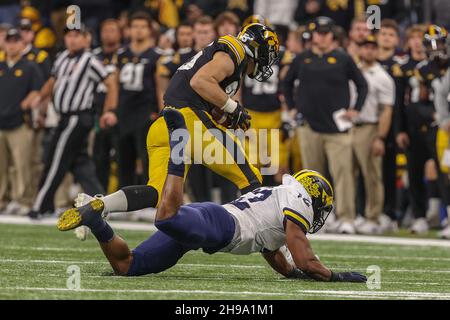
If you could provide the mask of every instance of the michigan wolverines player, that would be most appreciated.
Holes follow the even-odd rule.
[[[314,254],[306,236],[307,232],[313,233],[318,231],[324,224],[333,206],[333,191],[329,182],[317,172],[304,170],[293,176],[285,175],[281,186],[259,188],[224,206],[211,203],[195,203],[183,206],[183,189],[186,166],[183,161],[186,150],[187,140],[180,140],[174,132],[181,130],[189,135],[185,120],[180,112],[174,109],[165,109],[163,113],[168,129],[168,138],[170,142],[169,161],[166,165],[168,174],[163,191],[161,204],[157,210],[155,226],[160,229],[131,252],[125,241],[116,235],[102,216],[104,205],[101,200],[95,200],[90,204],[94,210],[84,208],[68,210],[60,217],[57,226],[62,232],[82,225],[89,226],[116,274],[124,276],[136,276],[162,272],[174,266],[186,252],[202,248],[205,253],[227,252],[241,255],[260,252],[275,271],[289,278],[313,279],[320,281],[333,281],[366,282],[366,276],[355,272],[334,273],[322,264]],[[291,252],[295,265],[290,264],[279,249],[286,244]],[[181,143],[181,152],[175,151]]]
[[[227,157],[233,155],[232,161],[205,163],[211,170],[233,182],[244,193],[253,190],[261,185],[262,178],[260,172],[250,163],[237,137],[225,129],[229,128],[247,130],[250,125],[250,117],[244,108],[237,102],[231,99],[239,88],[240,81],[245,74],[259,81],[266,81],[273,73],[272,66],[277,62],[279,51],[279,43],[276,33],[270,28],[262,24],[254,23],[244,27],[237,37],[229,36],[221,37],[199,52],[187,62],[179,67],[170,82],[164,97],[165,106],[178,109],[184,117],[190,136],[210,134],[213,139],[202,144],[200,149],[195,147],[195,139],[191,139],[191,148],[188,157],[197,159],[196,154],[200,154],[200,159],[204,163],[202,155],[205,148],[220,150]],[[167,174],[167,166],[170,150],[166,123],[161,116],[150,127],[147,138],[147,146],[149,158],[149,180],[147,186],[128,186],[112,194],[102,198],[106,213],[133,211],[150,207],[157,207],[161,197],[161,193]],[[213,113],[226,120],[227,127],[221,125],[211,117]],[[93,210],[92,202],[81,207],[80,211]],[[200,124],[200,132],[194,132],[194,128]]]

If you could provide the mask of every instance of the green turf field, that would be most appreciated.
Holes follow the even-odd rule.
[[[75,238],[72,232],[63,233],[50,226],[12,225],[0,225],[0,299],[221,299],[397,299],[443,298],[450,299],[450,248],[351,243],[332,241],[313,241],[313,248],[325,264],[337,271],[350,270],[364,272],[369,265],[378,265],[381,269],[381,289],[369,290],[365,284],[320,283],[308,281],[286,280],[272,272],[260,255],[236,256],[226,254],[206,255],[199,251],[187,254],[176,267],[161,274],[135,278],[114,277],[92,236],[87,242],[81,242]],[[72,265],[78,265],[81,271],[81,289],[77,291],[69,290],[66,283],[68,277],[67,268]],[[147,237],[148,232],[118,231],[133,247]]]

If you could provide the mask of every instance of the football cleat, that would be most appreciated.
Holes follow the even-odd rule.
[[[104,210],[104,202],[100,199],[96,199],[91,201],[87,204],[78,208],[72,208],[65,211],[59,218],[57,222],[57,228],[61,231],[66,231],[74,229],[82,225],[85,225],[85,221],[90,219],[89,215],[102,215]]]
[[[424,218],[419,218],[417,219],[416,219],[410,229],[410,232],[414,234],[423,235],[428,233],[429,229],[429,227],[426,219]]]
[[[85,193],[79,193],[75,199],[74,204],[75,208],[81,207],[87,204],[91,201],[97,198],[101,199],[104,195],[97,195],[93,197]],[[88,227],[84,226],[78,226],[74,231],[74,232],[76,236],[79,240],[84,241],[86,240],[90,233],[90,229]],[[103,214],[102,212],[102,217],[105,218],[106,217],[106,213],[105,210]]]

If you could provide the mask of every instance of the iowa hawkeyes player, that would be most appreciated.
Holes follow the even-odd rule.
[[[262,177],[258,170],[248,162],[245,152],[236,137],[215,121],[211,114],[213,110],[226,114],[230,128],[247,130],[250,125],[250,118],[244,108],[231,98],[237,91],[242,77],[246,74],[259,81],[266,81],[273,73],[272,66],[276,63],[279,53],[279,42],[276,33],[264,25],[255,23],[247,26],[239,33],[238,37],[228,36],[221,37],[199,52],[190,60],[179,68],[171,80],[164,98],[166,107],[176,108],[183,116],[191,138],[189,157],[195,159],[194,152],[198,152],[202,156],[203,150],[194,149],[192,136],[208,133],[213,136],[213,140],[203,144],[202,149],[209,148],[222,151],[227,157],[232,156],[233,163],[205,163],[211,170],[229,179],[244,193],[261,186]],[[170,149],[167,125],[161,116],[152,125],[148,133],[147,144],[149,159],[149,180],[147,186],[127,186],[117,192],[102,198],[105,213],[133,211],[158,205],[167,174],[167,166],[170,156]],[[80,207],[80,211],[95,211],[95,201],[86,196],[85,205]],[[201,132],[194,132],[194,122],[200,123]],[[73,224],[77,224],[75,213]],[[231,146],[233,150],[228,150],[226,145]]]

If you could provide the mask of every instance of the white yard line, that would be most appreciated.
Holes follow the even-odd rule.
[[[45,264],[55,264],[76,265],[109,264],[105,261],[90,261],[60,260],[38,260],[16,259],[0,259],[0,263],[22,263]],[[176,267],[199,268],[223,268],[246,269],[265,269],[269,267],[262,265],[245,265],[223,264],[198,264],[180,263],[176,265]],[[450,273],[450,269],[382,269],[381,272],[392,272],[396,273],[400,272],[405,273]],[[336,267],[332,269],[339,270],[344,270],[344,268]],[[360,269],[365,271],[365,266]]]
[[[367,243],[393,245],[416,246],[429,246],[450,248],[450,240],[430,239],[404,238],[377,236],[351,235],[319,234],[317,235],[310,235],[309,238],[318,241],[331,241],[348,242]],[[32,221],[27,217],[0,215],[0,224],[37,225],[55,226],[56,222],[56,218],[47,218],[37,221]],[[157,230],[153,224],[149,223],[114,221],[109,221],[112,227],[116,229],[139,231],[155,231]]]
[[[296,297],[301,296],[328,296],[344,298],[387,298],[410,299],[450,299],[450,294],[446,293],[413,291],[360,291],[338,290],[300,290],[296,292],[271,292],[249,291],[244,291],[240,292],[236,291],[195,290],[168,290],[146,289],[85,289],[73,290],[65,288],[24,287],[0,287],[0,290],[25,291],[44,291],[67,292],[77,293],[78,292],[91,292],[96,293],[100,292],[107,293],[148,293],[171,294],[189,294],[212,295],[227,295],[250,296],[292,296]]]

